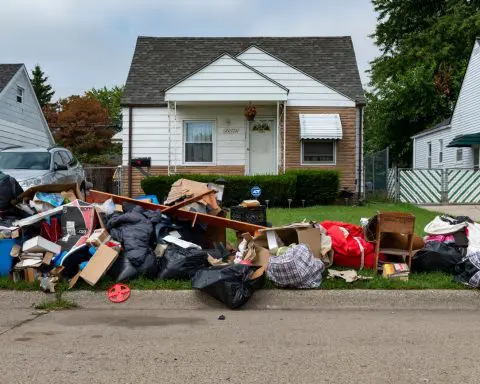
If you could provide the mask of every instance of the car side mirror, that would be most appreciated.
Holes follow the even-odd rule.
[[[63,164],[55,164],[55,171],[64,171],[68,170],[68,166]]]

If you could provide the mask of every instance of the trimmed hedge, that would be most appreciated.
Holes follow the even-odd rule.
[[[295,175],[297,179],[296,185],[295,204],[300,206],[302,200],[305,200],[305,206],[318,205],[328,205],[333,203],[338,196],[340,181],[340,175],[338,171],[330,170],[293,170],[291,171],[287,171],[286,175]]]
[[[161,202],[167,196],[172,184],[180,178],[184,178],[201,182],[215,182],[221,178],[225,180],[225,192],[222,204],[227,207],[236,205],[247,199],[252,199],[250,191],[253,186],[260,186],[262,190],[260,201],[269,200],[269,206],[283,207],[288,206],[288,199],[293,199],[293,205],[301,206],[301,200],[306,199],[305,205],[326,204],[332,204],[338,194],[339,182],[339,173],[334,171],[314,170],[310,171],[290,171],[285,174],[276,176],[231,176],[209,175],[189,174],[148,177],[142,180],[141,186],[145,194],[152,194],[157,196]]]

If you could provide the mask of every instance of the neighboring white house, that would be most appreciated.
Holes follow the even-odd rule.
[[[122,101],[123,127],[123,166],[132,174],[127,177],[125,194],[141,194],[140,181],[143,175],[129,166],[132,158],[151,157],[151,174],[197,173],[245,175],[282,173],[289,169],[338,169],[341,173],[341,187],[357,193],[361,188],[363,153],[362,116],[365,100],[351,37],[171,38],[138,37],[136,46]],[[244,108],[255,105],[257,117],[250,123],[244,115]]]
[[[30,147],[49,147],[54,145],[54,139],[46,121],[32,86],[26,69],[23,64],[0,64],[0,149],[13,146]]]
[[[413,141],[413,168],[468,168],[479,169],[480,165],[480,42],[478,39],[474,45],[470,59],[452,117],[437,125],[421,132],[412,137]]]

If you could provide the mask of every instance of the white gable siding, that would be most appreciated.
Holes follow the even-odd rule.
[[[421,168],[426,168],[428,164],[428,149],[427,142],[432,141],[432,167],[438,167],[439,139],[443,139],[444,145],[444,157],[443,168],[473,168],[473,156],[472,149],[467,147],[463,149],[463,160],[459,162],[456,161],[457,148],[447,148],[447,146],[456,136],[460,135],[471,134],[480,132],[480,47],[477,41],[474,47],[462,85],[452,118],[451,124],[451,128],[432,133],[415,139],[414,167]]]
[[[257,70],[263,73],[270,78],[276,81],[289,89],[288,102],[287,106],[324,106],[355,107],[355,102],[330,88],[318,81],[312,78],[255,47],[251,48],[239,55],[238,58]]]
[[[469,62],[452,118],[451,126],[452,126],[450,138],[448,137],[449,143],[456,135],[462,135],[476,133],[480,132],[480,45],[476,42]],[[468,167],[473,167],[473,156],[471,148],[464,148],[464,165]],[[450,164],[455,163],[455,148],[447,152],[446,161]]]
[[[28,147],[47,147],[53,144],[53,140],[48,130],[34,93],[30,85],[30,81],[23,68],[21,68],[0,95],[0,148],[4,148],[8,146],[17,145]],[[17,85],[24,89],[23,103],[17,103]]]
[[[428,168],[428,143],[432,142],[432,168],[442,168],[461,167],[463,166],[463,162],[453,164],[449,163],[447,165],[446,156],[447,150],[450,152],[456,153],[456,149],[446,148],[448,144],[447,138],[450,134],[450,129],[446,129],[423,136],[415,139],[415,146],[414,161],[413,168]],[[439,160],[440,144],[439,140],[443,140],[443,164],[440,164]]]
[[[244,117],[243,105],[238,106],[222,106],[218,107],[210,106],[177,106],[177,124],[175,129],[174,111],[171,109],[171,146],[172,150],[171,161],[171,166],[183,164],[183,122],[189,120],[211,120],[215,122],[214,149],[214,161],[212,165],[245,165],[246,161],[245,146],[247,122]],[[153,166],[168,166],[168,150],[169,146],[168,121],[168,108],[133,108],[133,132],[132,143],[133,157],[151,157]],[[122,133],[123,147],[123,165],[128,165],[128,121],[129,115],[128,108],[123,108],[123,129]],[[257,106],[257,117],[275,117],[275,107]]]
[[[287,96],[287,91],[254,71],[228,55],[224,55],[198,72],[193,74],[167,91],[165,96],[165,100],[170,101],[271,101],[286,100]]]

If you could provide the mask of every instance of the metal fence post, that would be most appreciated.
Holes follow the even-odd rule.
[[[400,174],[401,170],[396,167],[395,168],[395,198],[396,202],[399,202],[400,200],[400,181],[401,183]]]

